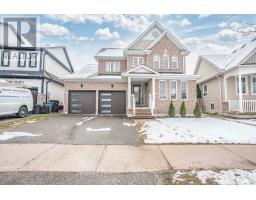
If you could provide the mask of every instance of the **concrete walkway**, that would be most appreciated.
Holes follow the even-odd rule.
[[[45,144],[0,144],[0,171],[36,171],[69,172],[104,172],[108,173],[135,172],[150,172],[174,169],[228,169],[232,168],[249,169],[256,169],[256,145],[144,145],[140,146],[124,145],[67,145]]]

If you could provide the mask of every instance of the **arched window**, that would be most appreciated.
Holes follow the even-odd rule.
[[[178,69],[178,57],[175,55],[173,55],[172,58],[172,68],[174,69]]]
[[[164,69],[168,69],[169,67],[169,55],[166,53],[164,53],[163,56],[163,67]]]
[[[155,54],[153,62],[154,66],[154,68],[158,68],[159,70],[160,66],[160,58],[157,54],[156,56]]]

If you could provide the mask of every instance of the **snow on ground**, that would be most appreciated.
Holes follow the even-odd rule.
[[[228,120],[233,121],[246,124],[255,125],[256,127],[256,119],[230,119]]]
[[[134,126],[138,123],[131,123],[123,122],[123,125],[125,126],[132,127],[130,126]]]
[[[11,139],[17,137],[29,136],[30,137],[40,136],[43,134],[35,134],[24,132],[2,132],[4,133],[0,134],[0,141],[3,141]]]
[[[79,126],[80,126],[84,124],[86,122],[91,120],[95,118],[96,117],[86,117],[82,118],[82,121],[78,122],[74,125]]]
[[[172,184],[183,183],[181,182],[186,183],[186,179],[192,179],[187,177],[196,177],[203,184],[207,184],[210,182],[215,183],[221,185],[241,185],[256,184],[256,170],[247,170],[235,169],[231,169],[229,170],[222,170],[218,172],[210,170],[194,171],[195,170],[189,171],[178,171],[174,174],[172,178]]]
[[[144,139],[144,143],[235,143],[252,144],[256,144],[256,127],[254,126],[244,124],[220,119],[206,117],[204,118],[157,118],[154,120],[146,121],[138,132]]]
[[[107,127],[109,128],[100,128],[96,129],[92,128],[86,128],[86,131],[91,132],[107,132],[111,131],[111,128]]]

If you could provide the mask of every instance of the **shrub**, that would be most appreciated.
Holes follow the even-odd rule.
[[[198,118],[201,117],[202,113],[201,109],[198,102],[197,102],[193,111],[194,116]]]
[[[202,95],[201,90],[199,85],[197,83],[197,98],[200,99],[202,98]]]
[[[183,101],[180,108],[180,113],[181,117],[185,117],[186,115],[186,109],[185,102]]]
[[[172,100],[169,106],[168,115],[170,117],[175,117],[176,114],[174,104],[173,106]]]

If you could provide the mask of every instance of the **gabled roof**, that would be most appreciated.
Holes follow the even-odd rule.
[[[160,35],[153,40],[148,44],[147,44],[143,50],[149,50],[161,39],[165,36],[167,36],[182,52],[183,50],[185,54],[189,54],[190,51],[183,45],[182,45],[176,37],[168,31],[168,29],[164,27],[159,23],[156,21],[147,29],[135,40],[125,49],[128,50],[134,45],[134,44],[140,40],[154,28],[156,27],[160,30],[162,31]]]
[[[62,79],[79,79],[88,78],[89,76],[96,75],[98,72],[98,64],[89,64],[85,66],[76,71],[75,73],[67,75],[63,77],[60,78]]]
[[[200,63],[200,60],[203,59],[209,62],[214,66],[218,68],[220,71],[224,72],[240,65],[247,61],[255,52],[256,54],[256,37],[254,36],[250,38],[249,39],[249,40],[238,49],[237,49],[230,54],[222,55],[203,55],[199,56],[194,72],[195,73],[196,73]]]
[[[139,66],[132,68],[129,70],[121,74],[124,76],[126,76],[130,74],[152,74],[159,75],[159,73],[151,68],[148,67],[144,65],[139,65]]]

